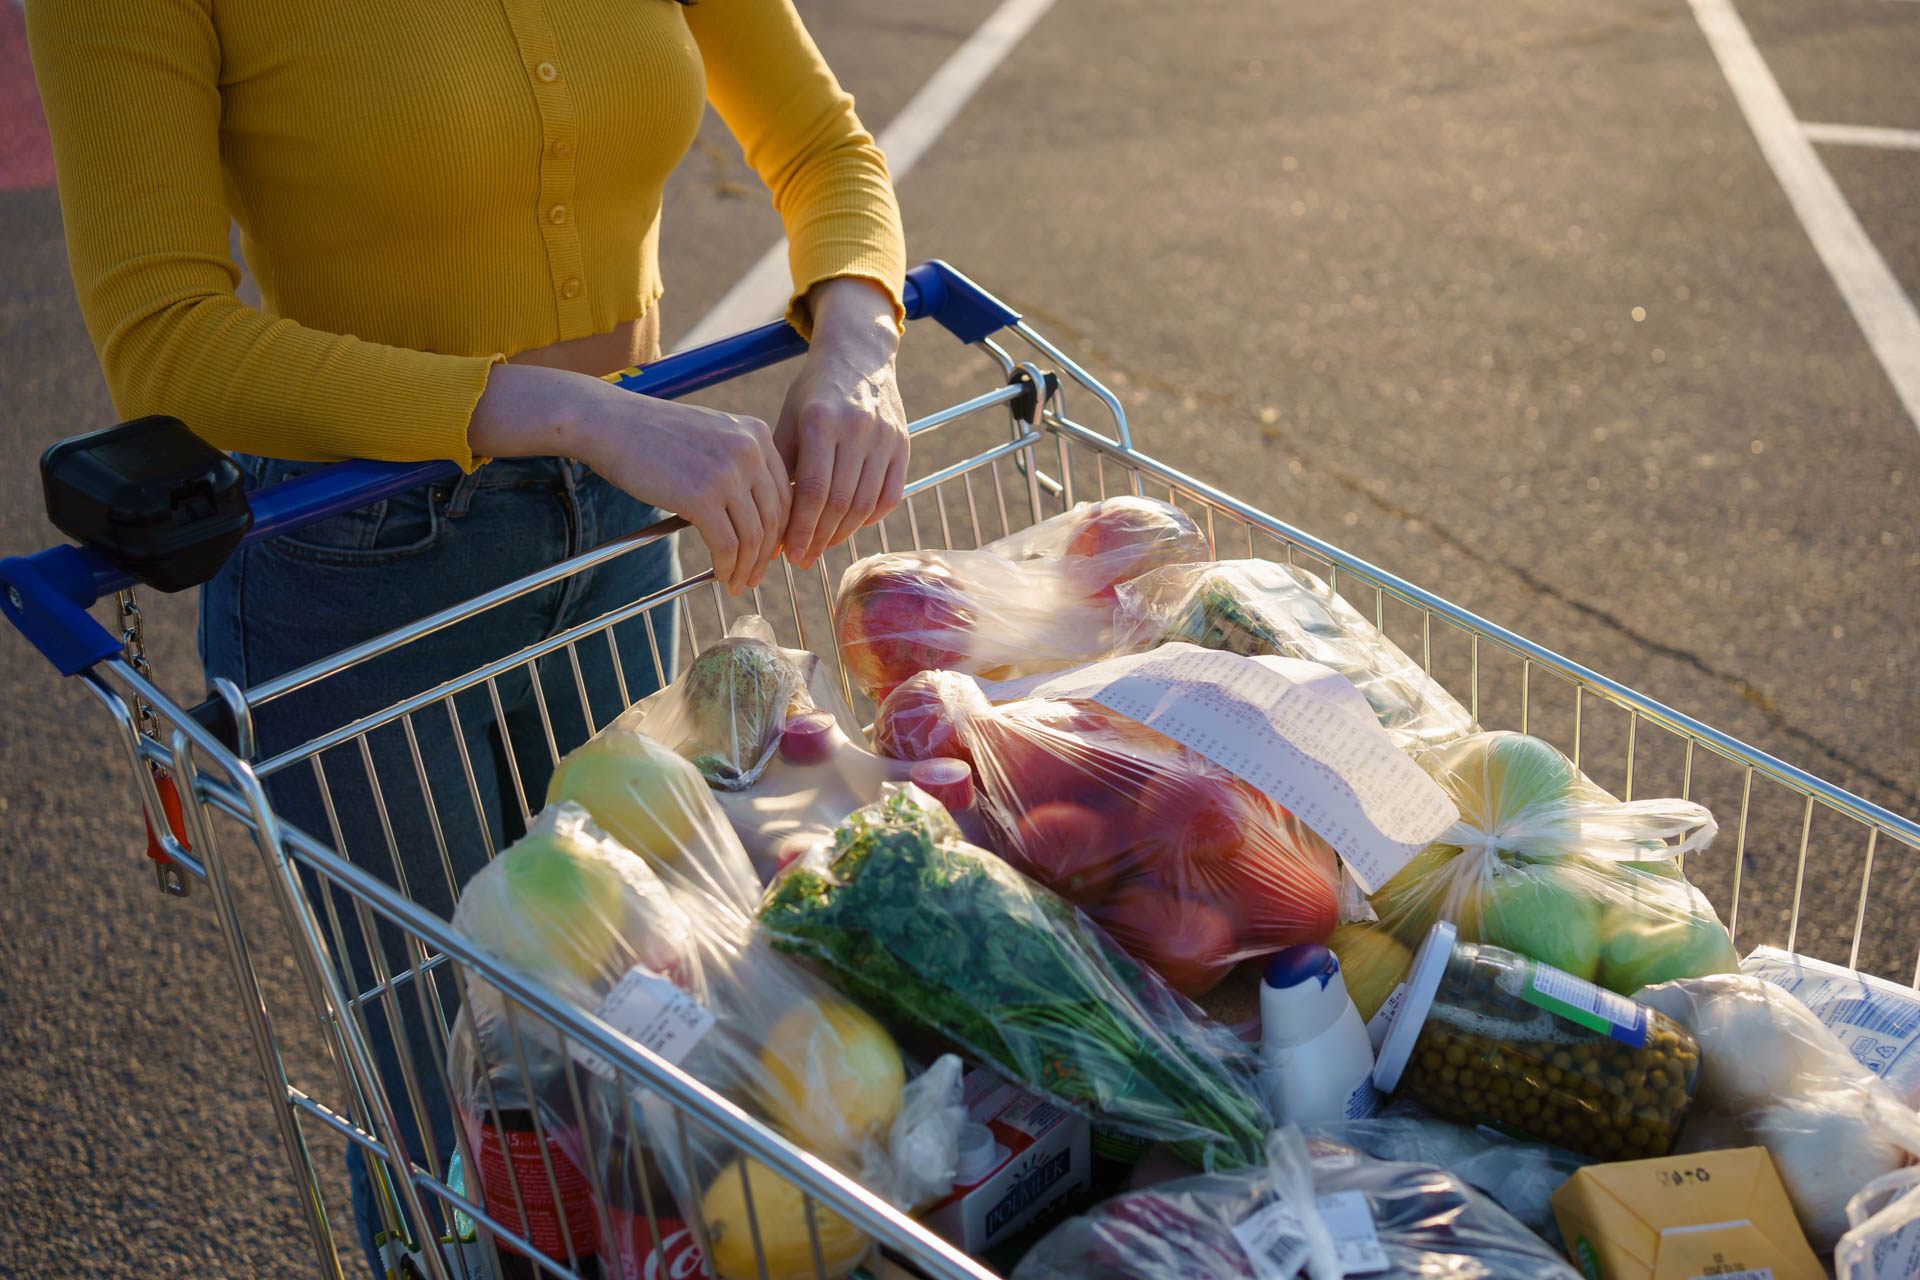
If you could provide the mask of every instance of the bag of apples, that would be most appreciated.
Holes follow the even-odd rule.
[[[1234,774],[1150,728],[1090,702],[1034,697],[994,707],[971,677],[953,672],[924,672],[899,685],[883,702],[874,728],[877,749],[899,760],[957,757],[973,766],[980,814],[993,852],[1078,905],[1129,953],[1149,964],[1178,992],[1193,998],[1211,989],[1236,963],[1294,943],[1325,940],[1338,922],[1336,853],[1303,823]]]
[[[1674,859],[1706,848],[1718,831],[1711,813],[1699,803],[1675,798],[1621,802],[1585,776],[1567,757],[1540,739],[1512,732],[1477,733],[1415,757],[1458,807],[1460,819],[1370,897],[1379,921],[1342,925],[1331,940],[1362,1016],[1370,1016],[1404,978],[1420,942],[1437,919],[1453,922],[1461,939],[1500,946],[1627,996],[1652,983],[1738,970],[1738,957],[1727,932],[1705,896],[1685,879]]]
[[[835,624],[843,659],[852,682],[878,702],[903,681],[924,670],[957,670],[1000,680],[1055,670],[1104,654],[1112,642],[1117,587],[1122,583],[1158,567],[1210,559],[1208,540],[1188,516],[1169,504],[1145,498],[1121,497],[1075,506],[1067,512],[976,550],[921,550],[872,555],[850,566],[839,585]]]

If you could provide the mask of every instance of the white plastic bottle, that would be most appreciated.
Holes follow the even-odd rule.
[[[1366,1028],[1347,992],[1337,957],[1320,944],[1300,944],[1278,951],[1265,965],[1261,986],[1262,1031],[1259,1080],[1277,1124],[1369,1117],[1377,1111],[1381,1100],[1372,1083],[1373,1055]]]

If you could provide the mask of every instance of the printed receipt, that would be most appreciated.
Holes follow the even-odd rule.
[[[1023,685],[1022,694],[1092,701],[1143,723],[1241,777],[1300,818],[1338,852],[1361,887],[1372,893],[1459,818],[1458,811],[1437,783],[1395,745],[1352,684],[1328,668],[1301,660],[1266,656],[1250,658],[1176,642],[1145,653],[1113,658]],[[989,697],[1005,701],[1005,686],[987,686]]]

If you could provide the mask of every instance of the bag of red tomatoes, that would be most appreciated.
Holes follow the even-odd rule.
[[[1299,942],[1325,940],[1338,922],[1338,874],[1335,851],[1299,820],[1242,779],[1152,729],[1091,702],[1034,697],[994,707],[970,676],[929,670],[904,681],[883,701],[875,723],[875,742],[881,753],[904,761],[956,756],[973,766],[979,810],[992,851],[1078,905],[1128,951],[1189,998],[1207,992],[1238,962]]]

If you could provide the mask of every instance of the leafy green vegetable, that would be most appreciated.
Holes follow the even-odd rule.
[[[839,829],[826,869],[803,863],[788,872],[760,907],[759,917],[779,949],[813,958],[841,990],[873,1011],[943,1035],[985,1064],[1072,1107],[1147,1137],[1170,1142],[1182,1156],[1207,1169],[1258,1163],[1270,1120],[1255,1088],[1248,1051],[1239,1040],[1129,959],[1067,902],[992,855],[966,844],[943,807],[909,787],[853,814]]]

